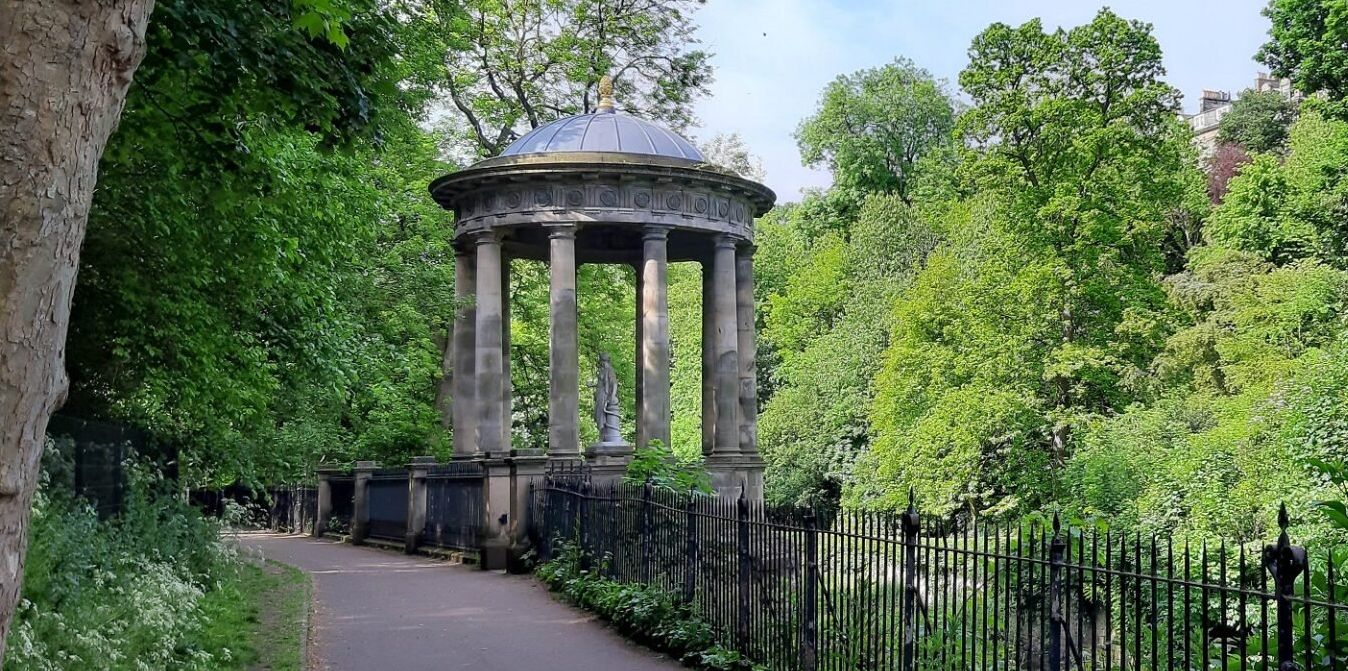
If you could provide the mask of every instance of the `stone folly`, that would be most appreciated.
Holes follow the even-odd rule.
[[[666,270],[670,262],[693,261],[703,266],[703,453],[719,493],[762,498],[762,464],[756,445],[756,377],[753,298],[753,220],[771,208],[776,197],[767,187],[711,166],[687,140],[654,124],[616,112],[607,94],[595,113],[564,118],[533,130],[497,156],[436,180],[429,188],[436,201],[456,215],[455,234],[457,294],[464,306],[455,317],[453,337],[453,445],[457,459],[509,460],[516,471],[541,472],[548,466],[588,461],[595,478],[620,477],[633,448],[607,434],[585,454],[581,452],[578,411],[581,388],[577,335],[576,269],[583,263],[627,264],[635,269],[638,310],[633,328],[637,366],[635,386],[637,446],[657,440],[670,445],[670,344]],[[546,261],[550,277],[549,441],[546,455],[511,449],[511,413],[509,297],[512,258]]]

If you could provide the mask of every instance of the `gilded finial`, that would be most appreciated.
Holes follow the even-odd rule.
[[[603,75],[598,84],[598,91],[600,98],[597,108],[599,112],[612,112],[615,106],[615,102],[613,98],[613,79],[608,75]]]

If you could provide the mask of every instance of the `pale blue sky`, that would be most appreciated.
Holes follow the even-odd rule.
[[[798,199],[801,188],[828,185],[829,174],[802,167],[792,134],[799,121],[813,111],[821,88],[839,74],[883,64],[902,54],[956,87],[957,75],[967,61],[967,48],[973,36],[995,21],[1016,25],[1039,16],[1047,27],[1078,25],[1089,21],[1101,6],[1108,6],[1123,17],[1150,22],[1164,52],[1168,81],[1184,94],[1184,110],[1193,112],[1200,89],[1213,88],[1235,92],[1252,85],[1256,71],[1262,68],[1252,57],[1266,37],[1268,22],[1260,13],[1265,0],[1226,0],[1222,2],[1179,0],[1129,0],[1106,3],[1021,0],[936,2],[919,0],[710,0],[697,14],[700,38],[713,55],[716,83],[696,108],[702,125],[693,134],[703,140],[718,132],[740,132],[749,148],[763,160],[768,182],[782,202]]]

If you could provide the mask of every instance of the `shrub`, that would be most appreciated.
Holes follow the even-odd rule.
[[[657,439],[648,442],[647,446],[636,449],[632,462],[628,465],[624,478],[629,482],[640,484],[648,482],[655,486],[680,491],[694,490],[705,493],[711,493],[710,477],[700,463],[682,461],[661,441]]]
[[[559,544],[557,557],[537,568],[537,575],[552,589],[574,604],[595,612],[630,638],[654,648],[668,653],[690,666],[708,671],[759,671],[765,668],[751,663],[738,652],[717,644],[712,626],[696,616],[690,605],[683,603],[673,594],[651,586],[620,582],[602,577],[599,573],[585,569],[580,549],[573,544]]]
[[[127,470],[127,496],[122,514],[112,519],[100,520],[91,506],[53,483],[50,472],[63,467],[62,454],[49,443],[44,459],[43,479],[33,509],[23,591],[5,658],[5,671],[54,671],[60,669],[228,669],[231,651],[206,649],[194,642],[206,619],[199,605],[206,594],[235,577],[238,564],[234,553],[220,542],[218,525],[176,499],[169,488],[151,469],[130,464]]]

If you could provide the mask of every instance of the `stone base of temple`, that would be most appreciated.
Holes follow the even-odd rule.
[[[720,496],[738,498],[742,494],[751,501],[763,501],[763,484],[764,462],[758,455],[736,455],[714,454],[705,459],[705,467],[710,476],[713,490]]]

